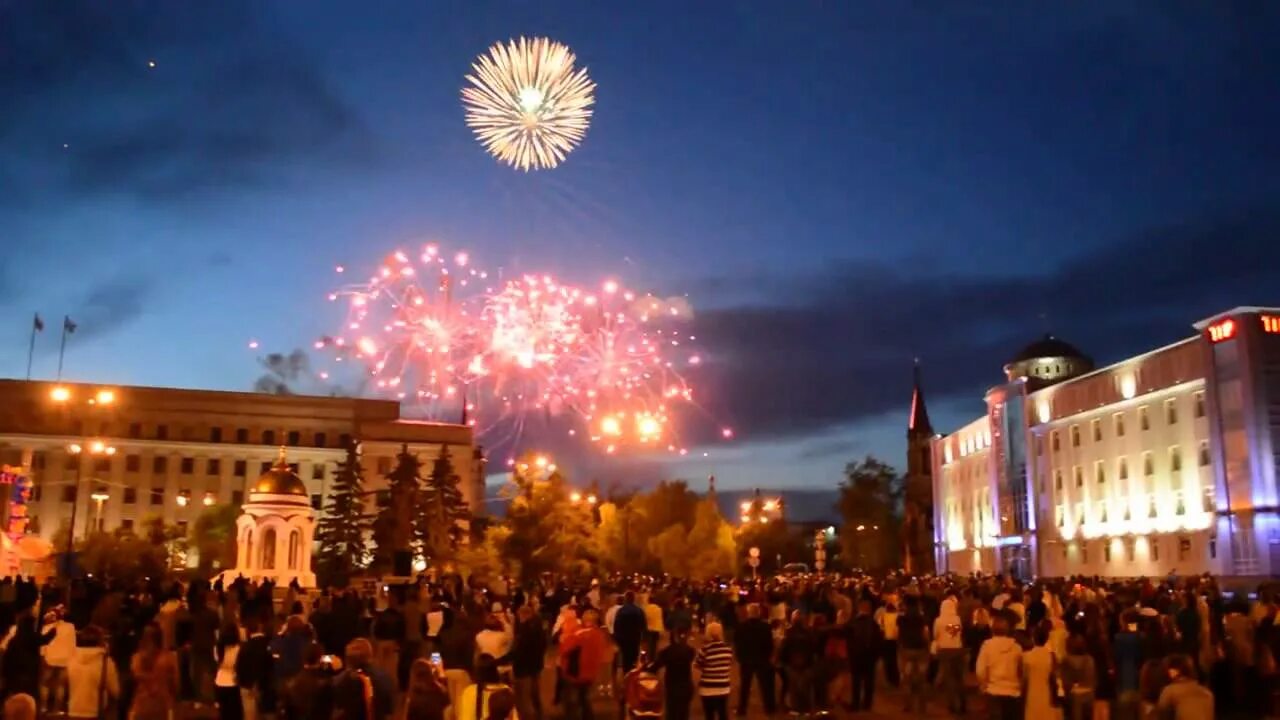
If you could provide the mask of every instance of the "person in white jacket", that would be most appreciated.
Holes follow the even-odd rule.
[[[954,715],[965,716],[965,687],[964,682],[967,663],[966,652],[963,641],[963,624],[958,612],[958,601],[954,594],[949,594],[941,603],[939,616],[935,620],[933,628],[934,650],[937,657],[940,680],[949,711]]]
[[[69,692],[68,718],[98,718],[106,716],[106,706],[110,700],[119,696],[120,688],[117,670],[104,645],[102,633],[95,628],[87,628],[77,639],[77,644],[68,665]]]
[[[43,661],[44,680],[41,684],[40,691],[41,706],[46,714],[65,712],[67,700],[67,668],[76,646],[76,631],[73,624],[64,619],[63,608],[59,606],[45,615],[41,634],[47,636],[52,634],[52,639],[41,650]]]
[[[1009,620],[1001,612],[994,616],[992,623],[993,636],[984,642],[979,651],[976,664],[976,671],[980,689],[987,699],[988,705],[994,709],[990,716],[994,720],[1018,720],[1021,716],[1021,679],[1022,649],[1011,636]]]

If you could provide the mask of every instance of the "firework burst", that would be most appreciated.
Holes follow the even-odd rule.
[[[477,320],[483,297],[482,284],[488,277],[487,272],[471,267],[468,253],[458,252],[449,257],[433,244],[426,244],[416,256],[401,250],[388,256],[367,283],[345,287],[329,296],[331,301],[345,301],[348,308],[346,323],[338,334],[320,339],[316,348],[333,347],[339,360],[349,357],[367,365],[374,385],[381,392],[430,408],[463,402],[467,386],[483,374],[476,349],[480,341]]]
[[[504,44],[498,42],[472,64],[472,73],[465,76],[469,85],[462,90],[466,122],[489,153],[502,162],[521,170],[555,168],[582,141],[589,124],[595,86],[584,68],[575,68],[575,56],[566,45],[544,38],[521,38]]]
[[[465,406],[481,437],[491,444],[517,443],[528,421],[540,418],[563,428],[569,435],[591,439],[609,453],[631,446],[682,452],[675,425],[678,406],[692,404],[692,390],[680,373],[681,368],[700,364],[699,356],[686,346],[693,340],[680,325],[692,315],[684,298],[665,299],[633,293],[610,279],[593,291],[561,282],[550,275],[529,275],[488,286],[488,273],[474,268],[465,252],[449,256],[430,244],[417,255],[398,250],[387,257],[368,282],[340,289],[329,298],[347,303],[347,317],[342,331],[316,344],[335,349],[335,360],[351,359],[364,366],[376,394],[395,397],[420,414],[450,421]]]

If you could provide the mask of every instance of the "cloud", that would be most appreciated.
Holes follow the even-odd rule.
[[[125,192],[159,200],[211,189],[255,185],[279,179],[295,159],[342,163],[366,158],[369,140],[355,112],[329,86],[314,63],[271,30],[267,7],[238,0],[189,6],[162,2],[103,3],[75,0],[57,3],[0,4],[0,91],[10,102],[0,125],[0,158],[7,160],[9,180],[43,181],[76,193]]]
[[[97,282],[91,286],[68,314],[77,325],[76,336],[81,341],[109,334],[141,316],[154,289],[153,283],[148,279],[135,276],[118,276]],[[56,320],[46,319],[46,321],[56,324]]]
[[[928,397],[967,396],[979,403],[981,390],[1001,381],[1001,364],[1044,330],[1043,313],[1052,331],[1105,363],[1190,335],[1192,322],[1232,306],[1280,302],[1280,285],[1264,259],[1280,234],[1280,210],[1251,208],[1193,223],[1154,229],[1085,253],[1043,275],[959,275],[935,268],[914,268],[853,261],[837,263],[812,276],[780,280],[788,289],[776,300],[700,311],[695,323],[699,340],[706,348],[698,393],[709,416],[735,426],[739,441],[806,436],[897,409],[906,412],[910,391],[912,358],[922,357]],[[701,439],[710,439],[713,427],[703,427]]]

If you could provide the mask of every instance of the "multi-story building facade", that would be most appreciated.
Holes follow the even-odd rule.
[[[1280,574],[1280,520],[1277,516],[1276,475],[1280,457],[1280,309],[1239,307],[1195,324],[1195,336],[1095,370],[1088,356],[1051,337],[1030,346],[1006,366],[1006,383],[987,392],[987,415],[934,442],[935,545],[940,569],[958,572],[1012,572],[1024,577],[1074,575],[1125,576],[1202,573],[1249,577]]]
[[[312,507],[322,514],[336,469],[351,440],[360,441],[369,513],[388,500],[385,479],[403,445],[424,463],[424,475],[443,449],[448,451],[461,490],[474,515],[484,511],[484,459],[468,426],[401,419],[398,403],[378,400],[275,395],[164,388],[105,386],[0,380],[0,464],[18,468],[33,481],[27,512],[31,530],[48,540],[75,517],[75,534],[80,537],[88,528],[131,528],[153,514],[178,527],[188,527],[206,506],[243,502],[248,486],[270,467],[285,445],[292,470],[305,482]]]

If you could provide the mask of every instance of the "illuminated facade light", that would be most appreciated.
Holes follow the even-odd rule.
[[[50,392],[50,398],[55,402],[62,403],[68,401],[71,397],[71,392],[67,387],[61,386],[56,386]]]
[[[1261,315],[1260,318],[1264,333],[1273,334],[1280,334],[1280,316],[1274,315]]]

